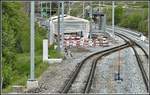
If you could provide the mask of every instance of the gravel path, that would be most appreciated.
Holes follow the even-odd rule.
[[[73,52],[72,53],[73,57],[69,57],[68,55],[67,59],[63,60],[63,62],[62,63],[58,63],[50,64],[49,65],[48,69],[44,72],[38,80],[39,80],[39,88],[29,90],[28,93],[59,93],[59,91],[63,86],[65,82],[69,77],[70,73],[74,70],[77,63],[78,63],[91,53],[89,50],[85,50],[78,52],[78,50],[76,49],[72,49]]]
[[[39,87],[38,88],[34,88],[27,91],[27,90],[26,88],[24,93],[42,93],[40,94],[45,93],[59,93],[59,92],[62,88],[64,84],[67,80],[69,77],[70,73],[74,70],[76,65],[82,60],[89,55],[93,53],[92,52],[86,49],[85,49],[81,51],[81,47],[80,49],[75,48],[77,49],[71,49],[73,57],[66,56],[68,57],[66,59],[61,62],[63,63],[57,63],[49,64],[49,66],[41,76],[37,79],[39,83]]]

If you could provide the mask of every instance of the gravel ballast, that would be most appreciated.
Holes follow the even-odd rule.
[[[123,80],[124,81],[119,80],[115,80],[115,75],[118,71],[119,57],[119,53],[117,52],[110,55],[102,58],[102,60],[99,60],[96,71],[95,80],[92,86],[93,90],[92,88],[91,93],[136,93],[140,94],[143,93],[147,93],[143,79],[139,68],[135,57],[131,48],[126,48],[128,49],[121,50],[120,55],[121,56],[120,59],[121,60],[120,63],[120,76]]]

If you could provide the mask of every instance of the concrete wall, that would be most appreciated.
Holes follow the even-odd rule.
[[[43,61],[49,60],[48,59],[48,41],[49,40],[45,39],[43,41]]]

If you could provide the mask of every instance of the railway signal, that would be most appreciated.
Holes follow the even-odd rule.
[[[117,51],[119,52],[118,60],[119,58],[118,63],[118,71],[115,75],[115,81],[119,80],[118,81],[120,80],[123,81],[123,77],[122,79],[120,75],[120,70],[121,66],[119,65],[121,65],[121,61],[120,54],[121,50]]]
[[[47,11],[45,5],[43,8],[43,4],[45,4],[45,2],[41,2],[41,17],[46,17],[47,13]]]

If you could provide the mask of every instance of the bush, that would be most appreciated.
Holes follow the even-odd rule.
[[[14,72],[18,75],[27,75],[28,76],[29,75],[30,65],[30,55],[26,54],[17,54],[17,57],[16,55],[17,59],[15,63],[15,71]]]
[[[137,4],[141,6],[141,5],[145,7],[143,8],[137,9],[131,8],[133,7],[124,9],[120,6],[117,6],[115,9],[115,25],[117,25],[123,27],[128,28],[139,31],[139,32],[143,32],[146,35],[148,35],[148,8],[146,6],[149,4],[146,2],[144,3],[141,2],[137,3]],[[112,19],[112,9],[111,7],[109,8],[104,8],[104,12],[106,13],[107,23],[109,25],[111,25]]]
[[[142,19],[142,15],[138,13],[133,13],[129,15],[124,17],[124,18],[119,25],[124,26],[122,27],[127,27],[133,29],[138,29],[138,25]]]
[[[3,64],[3,69],[2,73],[3,77],[2,76],[3,80],[3,85],[2,83],[4,89],[6,87],[9,85],[10,85],[13,73],[12,75],[11,71],[12,73],[12,69],[10,65],[6,64],[4,66]]]
[[[49,46],[48,51],[49,56],[47,57],[52,58],[63,58],[64,54],[62,52],[58,52],[56,48],[55,50],[54,47],[56,44],[55,42],[53,45]]]

